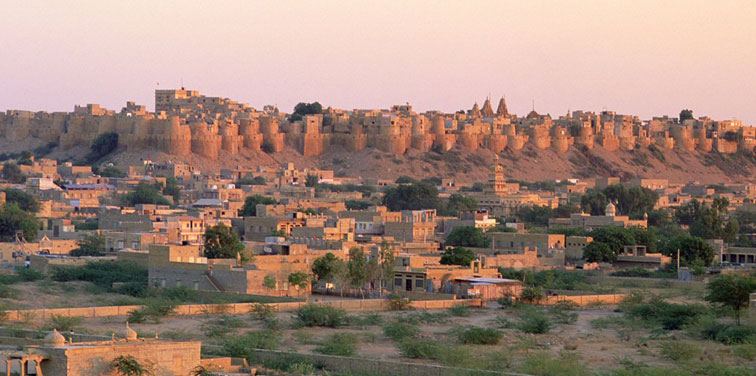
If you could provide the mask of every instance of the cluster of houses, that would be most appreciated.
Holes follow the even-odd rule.
[[[329,253],[348,262],[351,249],[362,249],[368,258],[379,257],[381,247],[389,246],[396,259],[394,273],[385,290],[480,296],[486,285],[506,285],[512,281],[500,278],[499,267],[534,270],[548,268],[597,268],[582,261],[584,248],[592,241],[591,237],[527,231],[522,223],[502,221],[524,206],[544,206],[555,208],[593,187],[602,187],[621,182],[618,178],[600,178],[555,185],[552,191],[531,191],[506,179],[502,165],[493,163],[484,190],[462,193],[477,200],[479,208],[458,212],[456,216],[442,216],[434,209],[392,211],[380,204],[383,193],[378,189],[356,191],[337,187],[368,185],[381,188],[397,183],[386,180],[334,177],[332,170],[298,169],[290,162],[277,169],[226,168],[211,174],[184,163],[143,161],[140,165],[130,166],[126,177],[104,177],[94,174],[90,168],[43,159],[21,166],[27,177],[25,185],[2,184],[2,188],[25,190],[40,200],[38,239],[17,238],[15,242],[0,243],[0,266],[26,265],[44,270],[52,266],[82,264],[91,258],[68,255],[85,235],[96,233],[103,235],[105,258],[137,261],[148,268],[151,287],[185,287],[193,289],[284,296],[310,295],[312,287],[290,284],[291,273],[312,274],[313,261]],[[698,183],[675,184],[663,179],[635,179],[626,183],[645,187],[660,193],[657,208],[670,210],[695,198],[704,202],[725,196],[734,208],[753,210],[756,187],[750,184],[734,184],[713,188]],[[439,261],[447,245],[446,238],[457,227],[477,227],[491,239],[488,247],[470,248],[476,256],[471,265],[444,265]],[[574,212],[569,218],[551,218],[548,226],[580,228],[588,231],[605,226],[647,227],[647,219],[630,219],[609,202],[602,216]],[[206,229],[221,224],[231,228],[244,243],[244,250],[235,258],[206,258],[203,247]],[[124,207],[122,197],[144,183],[163,187],[169,179],[181,187],[173,205],[141,204]],[[671,261],[669,257],[647,253],[644,247],[629,243],[615,266],[659,267]],[[726,246],[718,241],[718,261],[736,264],[755,264],[756,249]],[[460,191],[454,180],[444,179],[438,187],[442,199]],[[251,196],[271,197],[271,203],[260,203],[242,213],[247,198]],[[358,209],[344,204],[355,201],[366,203]],[[328,185],[329,189],[316,189],[317,184]]]

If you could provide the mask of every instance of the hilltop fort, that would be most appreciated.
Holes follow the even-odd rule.
[[[304,159],[319,156],[332,147],[354,153],[370,148],[399,157],[411,151],[442,153],[453,149],[465,151],[488,150],[493,153],[516,152],[525,148],[562,154],[572,150],[589,151],[598,146],[607,152],[647,150],[733,154],[742,151],[751,153],[756,145],[756,129],[736,120],[715,120],[705,117],[681,119],[665,116],[642,121],[638,116],[617,114],[611,111],[594,112],[572,111],[556,118],[532,111],[522,118],[510,113],[504,98],[500,99],[495,110],[489,98],[480,106],[476,103],[470,110],[453,113],[434,111],[416,113],[410,105],[396,105],[389,109],[356,110],[324,109],[319,113],[293,117],[269,105],[260,110],[226,98],[204,96],[195,90],[155,90],[155,112],[149,112],[145,106],[130,102],[118,112],[92,104],[75,107],[73,112],[38,112],[10,110],[0,114],[0,144],[13,145],[28,139],[55,145],[62,150],[90,144],[97,135],[110,132],[118,133],[119,149],[128,152],[159,151],[178,158],[194,154],[210,160],[217,160],[221,154],[235,155],[247,149],[271,154],[292,149]]]

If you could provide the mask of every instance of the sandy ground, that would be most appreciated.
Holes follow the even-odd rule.
[[[674,366],[672,362],[660,357],[659,342],[668,339],[689,339],[683,331],[665,332],[644,328],[616,328],[596,329],[591,322],[596,319],[621,319],[614,306],[600,306],[574,310],[579,316],[574,324],[557,324],[546,334],[526,334],[514,328],[501,328],[504,336],[500,344],[491,346],[467,346],[474,353],[484,354],[496,350],[515,351],[515,364],[531,353],[545,351],[555,357],[564,351],[576,354],[592,369],[603,370],[619,368],[622,358],[651,365]],[[383,334],[382,325],[395,320],[402,320],[403,315],[412,315],[420,312],[380,312],[380,322],[361,326],[348,326],[335,329],[323,328],[297,328],[293,313],[276,313],[275,317],[280,325],[280,349],[308,353],[314,352],[316,346],[335,332],[354,332],[360,339],[357,351],[358,356],[377,359],[429,363],[435,361],[406,359],[400,353],[395,343]],[[113,294],[95,294],[89,284],[80,282],[60,283],[43,281],[34,283],[23,283],[12,285],[19,293],[16,299],[4,301],[17,308],[104,305],[123,297]],[[175,316],[164,318],[161,323],[132,323],[132,327],[143,336],[154,337],[156,333],[163,339],[186,340],[199,340],[208,345],[220,344],[223,339],[248,331],[264,329],[262,322],[247,315],[233,316],[240,324],[223,337],[211,337],[207,327],[219,326],[219,316],[198,315],[194,316]],[[460,317],[448,315],[440,322],[417,324],[421,331],[420,337],[443,343],[455,343],[455,336],[449,331],[465,326],[500,327],[497,317],[502,317],[512,322],[518,322],[519,312],[512,308],[502,309],[495,303],[490,303],[487,308],[470,309],[470,316]],[[721,362],[728,364],[756,368],[756,362],[748,362],[734,356],[729,347],[710,341],[693,340],[704,350],[701,359]],[[122,330],[127,317],[86,318],[74,331],[81,333],[109,336]],[[701,291],[682,288],[632,287],[620,292],[641,291],[646,294],[661,294],[671,302],[699,302]],[[49,326],[49,322],[28,322],[20,326],[37,328]],[[362,313],[349,313],[358,316]],[[445,311],[429,311],[435,313]]]

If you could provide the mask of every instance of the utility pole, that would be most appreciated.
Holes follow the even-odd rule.
[[[677,252],[677,274],[679,280],[680,278],[680,250],[678,247]]]

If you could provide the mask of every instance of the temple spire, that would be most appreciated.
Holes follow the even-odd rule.
[[[486,99],[481,110],[482,115],[487,118],[492,117],[494,116],[494,112],[493,112],[491,103],[489,98],[486,98]]]
[[[509,115],[507,105],[504,97],[502,97],[499,102],[497,110],[497,115],[500,116],[507,116]]]
[[[476,101],[471,111],[471,115],[474,117],[480,117],[481,115],[481,111]]]

